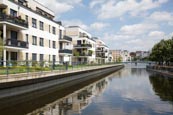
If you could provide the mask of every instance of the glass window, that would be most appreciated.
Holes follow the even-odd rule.
[[[40,44],[39,42],[40,46],[44,46],[44,39],[42,38],[40,38]]]
[[[26,60],[28,60],[28,53],[26,53]]]
[[[26,34],[26,42],[30,41],[28,39],[28,34]]]
[[[10,9],[10,15],[14,17],[17,17],[17,11],[16,11],[12,9]]]
[[[56,42],[54,40],[52,43],[53,48],[56,48]]]
[[[52,29],[53,34],[56,34],[56,28],[54,26]]]
[[[62,30],[59,30],[59,38],[62,39]]]
[[[44,59],[44,55],[42,54],[40,54],[40,61],[43,61]]]
[[[51,48],[51,41],[49,39],[49,48]]]
[[[27,14],[25,18],[26,22],[28,22],[28,16]]]
[[[51,33],[51,26],[49,24],[49,33]]]
[[[37,61],[37,54],[36,53],[32,53],[32,61]]]
[[[32,38],[32,45],[37,45],[37,38],[38,37],[34,36]]]
[[[40,30],[44,30],[44,23],[40,21]]]
[[[37,28],[37,20],[33,18],[32,19],[32,27]]]

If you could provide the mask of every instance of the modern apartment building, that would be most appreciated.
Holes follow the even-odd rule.
[[[112,55],[112,61],[114,62],[118,62],[122,61],[121,52],[121,50],[110,50],[110,51]]]
[[[95,63],[96,53],[95,55],[96,45],[96,41],[93,39],[92,39],[90,34],[89,33],[82,29],[78,26],[70,26],[66,28],[66,35],[72,37],[73,43],[73,56],[72,61],[78,63]]]
[[[96,62],[100,64],[107,63],[109,62],[109,50],[108,46],[104,45],[106,44],[101,40],[95,37],[94,40],[95,38],[96,44]]]
[[[59,57],[62,60],[70,60],[70,58],[65,58],[68,57],[72,54],[72,52],[68,50],[69,51],[65,50],[68,48],[64,44],[68,44],[72,41],[71,38],[64,36],[64,29],[59,22],[57,22],[53,20],[55,16],[54,12],[50,10],[36,1],[34,0],[0,0],[0,26],[1,36],[5,44],[3,54],[3,61],[10,60],[15,60],[22,61],[20,60],[47,61],[59,61]],[[59,38],[61,39],[59,44]],[[61,56],[59,56],[59,53],[60,53]],[[70,48],[67,49],[71,49],[71,45]],[[59,47],[61,50],[59,51]],[[6,64],[5,62],[4,65]]]

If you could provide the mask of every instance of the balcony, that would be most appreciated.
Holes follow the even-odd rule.
[[[0,13],[0,21],[6,21],[6,22],[14,24],[19,26],[23,28],[28,28],[28,23],[24,20],[20,18],[22,17],[16,17],[9,15],[3,14],[5,13]]]
[[[60,49],[59,52],[61,54],[72,54],[72,50],[66,49]]]
[[[72,38],[68,36],[63,36],[63,38],[60,38],[59,41],[62,42],[72,42]]]
[[[76,57],[85,57],[92,56],[92,53],[83,53],[75,52],[74,55]]]
[[[80,44],[76,45],[73,47],[78,48],[92,48],[92,45],[90,44],[81,44],[79,45]]]
[[[6,44],[4,45],[8,46],[20,48],[26,48],[27,50],[28,46],[28,43],[27,42],[14,39],[7,39],[6,42]]]

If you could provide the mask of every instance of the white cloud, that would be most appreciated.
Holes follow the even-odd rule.
[[[151,31],[148,36],[154,38],[158,39],[159,37],[159,39],[164,37],[165,35],[165,33],[161,31]]]
[[[160,27],[156,24],[142,23],[138,23],[140,24],[128,25],[123,25],[125,26],[121,27],[120,32],[124,34],[133,35],[137,35],[144,34],[149,31],[155,29],[159,28]]]
[[[107,24],[109,23],[96,22],[92,24],[91,23],[90,27],[92,30],[99,31],[111,25]]]
[[[74,8],[75,5],[77,5],[81,4],[82,0],[50,0],[52,1],[48,0],[37,0],[37,1],[46,6],[55,12],[56,16],[58,16],[62,13],[66,12]]]
[[[169,24],[169,25],[173,25],[173,13],[170,13],[165,11],[157,12],[159,11],[152,13],[149,17],[148,19],[154,22],[165,22]]]
[[[91,8],[96,8],[97,14],[98,14],[98,18],[105,19],[114,18],[119,17],[127,13],[132,14],[130,15],[135,16],[141,14],[141,12],[145,12],[144,13],[149,10],[152,9],[159,7],[160,5],[167,2],[169,0],[154,0],[156,1],[150,0],[142,0],[139,2],[135,0],[124,0],[122,1],[118,0],[120,1],[114,0],[108,0],[103,2],[96,1],[98,2],[91,2],[90,7]]]

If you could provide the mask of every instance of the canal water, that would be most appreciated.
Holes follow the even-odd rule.
[[[9,106],[2,108],[3,105],[0,105],[0,115],[18,115],[22,114],[33,115],[173,115],[173,78],[171,78],[154,73],[146,71],[145,67],[138,65],[139,66],[127,64],[125,68],[108,76],[106,76],[100,79],[94,80],[87,82],[68,88],[59,90],[44,96],[37,97],[36,94],[31,95],[31,99],[29,101],[25,101],[24,102],[25,98],[18,99],[16,96],[15,100],[12,105],[9,101]],[[17,101],[21,103],[13,104]]]

